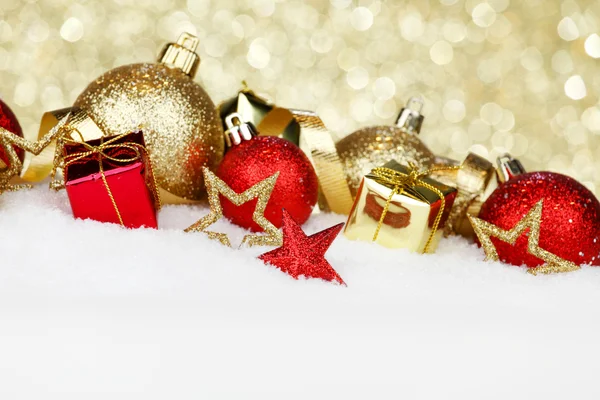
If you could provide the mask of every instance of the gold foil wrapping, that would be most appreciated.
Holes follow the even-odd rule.
[[[389,198],[389,206],[376,237],[375,242],[389,248],[406,248],[415,252],[422,252],[432,236],[427,252],[434,252],[443,233],[443,229],[457,193],[457,189],[427,177],[420,178],[425,183],[431,185],[441,192],[445,200],[445,205],[438,228],[433,232],[434,223],[442,203],[440,197],[432,190],[416,185],[402,188],[400,192],[390,197],[394,188],[371,173],[364,177],[358,191],[344,231],[346,237],[351,240],[373,241],[374,236]],[[405,174],[409,174],[409,168],[391,160],[385,167]]]

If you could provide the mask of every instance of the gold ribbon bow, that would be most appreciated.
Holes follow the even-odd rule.
[[[116,163],[121,163],[125,164],[140,160],[145,162],[146,172],[148,177],[147,181],[150,187],[155,203],[156,210],[161,208],[161,202],[159,192],[149,161],[147,150],[142,144],[133,142],[126,142],[118,143],[132,133],[127,133],[121,135],[115,136],[97,145],[92,145],[88,143],[65,138],[64,137],[62,145],[75,145],[83,147],[86,150],[63,155],[53,168],[52,175],[53,181],[55,178],[56,170],[59,165],[63,168],[65,181],[67,177],[67,168],[80,162],[89,160],[90,157],[95,156],[99,165],[99,169],[103,182],[118,218],[121,226],[125,226],[122,217],[104,173],[104,161],[107,160]],[[116,151],[116,154],[108,154],[114,151]]]
[[[383,167],[375,168],[370,172],[382,184],[393,187],[392,191],[388,197],[372,240],[376,241],[391,202],[394,195],[403,193],[406,187],[420,186],[433,192],[439,197],[441,204],[433,224],[431,232],[425,245],[423,250],[423,254],[427,253],[430,245],[442,219],[445,207],[445,196],[439,189],[423,180],[422,178],[435,172],[442,171],[456,170],[460,168],[453,166],[432,168],[421,172],[413,163],[409,163],[409,172],[408,174],[389,168]]]

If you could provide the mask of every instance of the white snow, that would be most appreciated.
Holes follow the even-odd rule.
[[[253,258],[270,248],[231,250],[198,234],[184,234],[183,229],[208,212],[201,206],[167,206],[160,213],[161,230],[124,230],[117,226],[72,219],[65,191],[55,194],[42,185],[30,191],[2,194],[0,203],[0,399],[69,400],[116,399],[262,399],[599,399],[600,365],[600,268],[585,268],[572,274],[532,277],[520,268],[483,262],[483,251],[457,237],[443,242],[435,255],[425,256],[337,238],[326,257],[349,286],[345,287],[318,280],[295,280]],[[318,215],[303,228],[310,234],[344,220],[340,215]],[[244,231],[225,222],[217,226],[231,233],[233,243],[241,241]]]

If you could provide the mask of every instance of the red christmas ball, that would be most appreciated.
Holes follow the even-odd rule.
[[[543,199],[543,206],[539,240],[540,247],[562,258],[580,264],[600,265],[600,204],[592,192],[575,180],[562,174],[547,172],[524,173],[509,180],[496,189],[483,205],[478,217],[503,229],[512,229],[531,209],[539,201]],[[524,265],[531,267],[542,265],[543,261],[528,253],[527,246],[527,232],[519,237],[513,246],[496,238],[492,239],[501,261],[518,266]]]
[[[318,179],[313,167],[306,155],[294,144],[278,137],[258,136],[233,147],[229,149],[217,170],[217,176],[225,182],[237,193],[241,193],[254,185],[278,172],[280,173],[270,198],[264,214],[267,219],[278,228],[282,226],[282,209],[286,209],[293,219],[300,224],[304,223],[309,217],[318,199]],[[263,230],[252,219],[257,200],[253,200],[240,206],[236,206],[221,195],[221,202],[224,216],[237,225],[258,233]]]
[[[0,99],[0,127],[1,127],[23,138],[23,133],[20,125],[15,115],[9,107]],[[0,159],[7,165],[9,165],[8,157],[3,148],[0,148]],[[14,146],[18,156],[22,163],[24,156],[24,151],[18,147]]]

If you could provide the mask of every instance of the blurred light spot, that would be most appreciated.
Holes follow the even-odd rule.
[[[225,55],[228,47],[217,33],[204,39],[202,43],[207,54],[213,57],[221,57]]]
[[[444,65],[448,64],[452,61],[453,57],[453,48],[448,42],[444,41],[438,41],[431,46],[430,51],[430,56],[433,62],[439,65]]]
[[[495,22],[488,28],[488,32],[493,36],[497,38],[504,38],[510,34],[512,30],[512,24],[509,19],[502,15],[498,15]]]
[[[348,7],[352,4],[352,0],[330,0],[331,5],[336,8],[339,9],[343,9]]]
[[[469,136],[475,141],[483,142],[488,140],[492,133],[492,129],[490,125],[480,119],[474,119],[469,126],[468,131]]]
[[[262,17],[268,17],[272,15],[275,10],[275,4],[273,0],[253,0],[252,8],[256,15]]]
[[[503,111],[501,120],[494,126],[500,131],[509,131],[514,128],[515,124],[515,118],[513,113],[509,110],[504,109]]]
[[[578,145],[585,144],[587,140],[587,131],[583,125],[579,122],[575,122],[569,124],[566,129],[565,137],[568,142],[573,145]]]
[[[32,79],[25,78],[20,81],[16,86],[14,92],[14,103],[22,107],[27,107],[32,105],[35,101],[37,97],[37,93],[38,87],[36,81]]]
[[[362,88],[366,87],[369,81],[369,73],[365,68],[361,67],[353,67],[347,74],[347,82],[350,87],[356,90],[362,89]]]
[[[376,79],[373,85],[373,94],[379,99],[386,100],[391,98],[395,95],[396,89],[394,81],[388,77],[381,77]]]
[[[456,4],[459,1],[457,0],[440,0],[440,4],[448,6]]]
[[[329,34],[326,30],[318,30],[312,34],[310,41],[311,48],[319,53],[325,53],[329,52],[332,48],[333,44],[333,40]]]
[[[11,26],[5,21],[4,20],[0,20],[0,42],[10,42],[12,39],[13,34]]]
[[[579,100],[584,98],[587,94],[586,86],[581,76],[577,75],[573,75],[566,81],[564,86],[565,94],[570,98],[575,100]]]
[[[442,30],[444,38],[450,42],[456,43],[462,41],[466,36],[466,27],[462,22],[454,20],[450,20],[445,23]]]
[[[27,31],[27,35],[29,39],[33,42],[42,42],[48,39],[49,33],[49,29],[48,25],[45,21],[41,20],[37,20],[37,21],[30,25]]]
[[[534,47],[528,47],[521,55],[521,64],[526,70],[532,71],[539,70],[543,65],[543,60],[542,55],[538,49]]]
[[[588,108],[582,113],[581,120],[585,127],[591,131],[596,133],[600,133],[600,109],[598,106],[594,106]]]
[[[421,37],[424,31],[424,24],[422,20],[421,15],[417,13],[412,13],[405,16],[400,22],[400,28],[401,34],[403,38],[409,41],[414,41]]]
[[[395,116],[398,112],[398,108],[396,103],[393,99],[389,99],[385,100],[383,99],[379,99],[375,101],[374,107],[374,111],[376,116],[382,119],[389,119]]]
[[[510,4],[510,0],[487,0],[487,3],[492,7],[495,12],[500,13],[506,10]]]
[[[600,37],[599,35],[594,33],[587,38],[584,45],[586,53],[590,56],[594,58],[600,58]]]
[[[489,27],[495,22],[496,18],[496,13],[494,9],[487,3],[479,3],[473,10],[471,14],[474,23],[481,27]]]
[[[350,114],[355,121],[362,122],[367,120],[371,116],[373,107],[373,103],[369,97],[363,96],[356,96],[352,101],[350,107]]]
[[[490,83],[494,82],[498,80],[502,77],[502,64],[496,60],[492,59],[482,60],[479,64],[477,70],[477,75],[482,82],[486,83]]]
[[[368,8],[364,7],[356,7],[352,12],[350,16],[350,21],[352,25],[355,29],[359,31],[363,31],[368,30],[372,26],[373,22],[373,14]]]
[[[570,41],[577,39],[579,36],[579,31],[574,21],[569,17],[565,17],[559,22],[558,27],[558,34],[563,40]]]
[[[358,65],[360,60],[358,51],[352,48],[345,48],[338,54],[337,61],[340,68],[346,71],[348,71]]]
[[[450,142],[450,146],[453,151],[458,154],[462,154],[466,153],[471,145],[471,139],[463,129],[457,129],[453,131]]]
[[[561,74],[567,74],[573,70],[573,63],[570,54],[565,50],[558,50],[552,57],[552,66],[553,70]]]
[[[269,64],[270,58],[270,52],[264,44],[264,39],[258,39],[252,40],[246,57],[249,64],[253,67],[259,69],[265,68]]]
[[[457,123],[463,120],[465,116],[466,112],[465,106],[463,102],[458,100],[454,99],[445,103],[442,111],[444,118],[448,121],[453,123]]]
[[[480,109],[480,118],[484,121],[490,125],[495,125],[499,123],[502,119],[503,115],[503,108],[497,104],[492,102],[490,102],[483,105]]]

